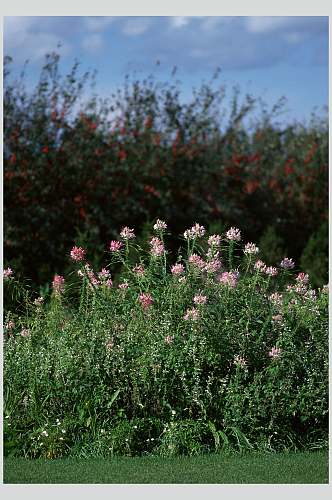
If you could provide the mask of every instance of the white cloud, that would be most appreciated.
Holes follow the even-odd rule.
[[[150,23],[149,19],[145,18],[141,17],[143,18],[135,18],[129,19],[125,21],[122,29],[123,33],[127,35],[132,36],[140,35],[146,32],[150,24]]]
[[[246,17],[246,24],[247,30],[251,33],[260,33],[271,32],[290,25],[292,22],[292,17],[280,17],[276,16],[272,17],[256,16]]]
[[[115,22],[117,18],[113,16],[103,17],[96,17],[86,16],[88,17],[83,17],[83,21],[86,28],[90,31],[94,32],[98,32],[103,31],[108,28],[109,25]]]
[[[14,51],[16,60],[23,60],[28,59],[33,62],[39,61],[44,58],[46,53],[57,50],[63,55],[67,55],[71,50],[71,45],[68,41],[64,40],[54,32],[47,30],[41,30],[43,27],[43,17],[6,17],[4,21],[4,47],[5,53],[11,55]],[[60,41],[61,43],[61,48],[57,48]],[[24,50],[28,48],[28,53]]]
[[[93,53],[98,51],[99,50],[103,47],[103,40],[102,36],[98,33],[93,33],[83,38],[82,43],[82,47],[89,52]]]
[[[176,28],[180,28],[189,24],[190,20],[190,17],[188,16],[174,16],[170,17],[170,23],[172,27]]]

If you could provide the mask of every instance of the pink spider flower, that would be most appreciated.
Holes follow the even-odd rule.
[[[159,238],[155,237],[153,237],[150,241],[151,250],[151,254],[156,257],[157,257],[161,256],[164,252],[164,246],[162,242]]]
[[[105,268],[101,268],[103,269],[98,273],[98,277],[101,279],[105,280],[109,278],[110,278],[110,271]]]
[[[128,240],[133,239],[136,237],[134,233],[134,229],[130,229],[130,228],[126,226],[121,230],[120,235],[123,240]]]
[[[157,219],[156,222],[153,227],[155,231],[161,231],[161,232],[166,230],[167,228],[167,223],[159,219]]]
[[[86,253],[85,249],[84,249],[80,247],[74,246],[71,251],[70,253],[71,259],[75,262],[80,262],[84,260],[85,258],[85,253]]]
[[[211,235],[208,239],[208,245],[212,247],[218,247],[220,244],[221,240],[221,236],[219,235]]]
[[[143,309],[147,309],[152,305],[153,301],[153,300],[152,296],[148,293],[143,293],[139,295],[139,300],[143,308]]]
[[[204,269],[207,273],[214,273],[220,270],[222,264],[219,258],[213,258],[213,259],[206,263]]]
[[[290,269],[294,268],[295,264],[292,259],[285,257],[280,263],[280,267],[284,269]]]
[[[206,304],[207,298],[207,297],[201,294],[199,294],[194,296],[193,301],[196,305],[202,305]]]
[[[138,276],[143,276],[145,272],[145,269],[143,265],[142,264],[138,264],[134,266],[132,270],[133,270],[134,273]]]
[[[123,243],[120,241],[112,240],[110,243],[109,249],[110,251],[115,253],[120,251],[123,246]]]
[[[272,266],[268,266],[270,267],[266,267],[265,271],[264,269],[265,274],[267,274],[269,276],[273,277],[277,276],[278,272],[277,268],[276,268]]]
[[[272,347],[272,348],[269,352],[269,354],[268,352],[269,357],[274,358],[278,358],[281,354],[282,350],[280,348],[276,347]]]
[[[205,228],[197,223],[196,224],[192,226],[193,227],[189,229],[184,232],[184,237],[186,240],[190,240],[195,239],[195,238],[204,236],[205,232]]]
[[[304,284],[308,284],[309,280],[309,275],[302,272],[297,275],[296,280],[299,283]]]
[[[29,337],[30,335],[30,331],[28,330],[29,329],[23,328],[20,333],[21,336],[24,337]]]
[[[6,280],[6,278],[11,278],[13,276],[13,272],[11,268],[9,267],[3,271],[3,276]]]
[[[64,290],[64,285],[65,281],[64,277],[59,275],[55,275],[52,283],[53,289],[56,294],[61,294]]]
[[[184,319],[187,321],[191,320],[192,321],[198,321],[198,320],[200,316],[198,309],[194,308],[190,309],[187,309],[185,316],[184,314]]]
[[[253,243],[246,243],[244,250],[244,252],[246,255],[250,255],[257,254],[259,252],[259,248]]]
[[[282,295],[276,292],[276,293],[271,294],[269,297],[269,299],[272,304],[276,306],[281,306],[283,301],[283,299]]]
[[[226,238],[230,241],[240,241],[241,239],[241,233],[239,229],[234,227],[231,227],[226,233]]]
[[[11,320],[7,322],[5,326],[6,330],[10,331],[14,329],[15,327],[15,322]]]
[[[266,265],[262,260],[258,259],[255,263],[254,265],[254,269],[255,269],[261,272],[264,272],[267,266]]]
[[[42,306],[44,302],[44,298],[43,297],[39,297],[34,300],[34,305],[38,306],[36,307],[40,307]]]
[[[171,267],[171,273],[174,275],[179,275],[184,273],[185,269],[183,265],[184,264],[178,263]]]
[[[203,269],[205,265],[205,263],[203,259],[198,255],[196,254],[192,254],[189,258],[188,260],[190,264],[191,264],[195,267],[200,268],[198,269]]]
[[[126,282],[119,284],[118,287],[120,290],[125,290],[129,288],[129,284]]]
[[[224,272],[219,278],[219,282],[225,285],[227,285],[233,288],[235,288],[236,287],[239,276],[239,273],[230,271],[231,272]]]

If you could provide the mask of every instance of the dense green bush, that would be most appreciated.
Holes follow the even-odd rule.
[[[97,263],[101,258],[105,243],[116,236],[117,227],[124,223],[135,225],[139,231],[146,223],[161,215],[166,217],[175,233],[180,233],[194,220],[199,220],[208,226],[214,222],[224,225],[236,225],[240,219],[248,239],[257,241],[271,224],[287,244],[289,255],[298,260],[311,235],[327,220],[328,174],[328,120],[315,118],[307,125],[274,126],[273,121],[281,103],[269,112],[263,107],[259,118],[254,119],[250,130],[245,125],[260,102],[251,96],[241,97],[236,90],[228,106],[225,87],[219,83],[219,73],[195,90],[189,103],[181,100],[181,85],[173,79],[168,83],[158,83],[152,77],[142,81],[126,78],[122,88],[105,100],[95,97],[83,99],[87,86],[93,80],[90,74],[80,75],[77,63],[66,77],[60,74],[59,57],[51,53],[47,58],[38,83],[33,90],[27,91],[24,72],[20,80],[13,79],[9,58],[5,59],[4,86],[4,253],[6,262],[36,283],[48,281],[54,271],[66,272],[65,250],[76,241],[83,241],[92,250]],[[320,286],[327,281],[326,272],[315,272]]]
[[[99,455],[132,455],[151,453],[163,455],[194,454],[222,449],[280,449],[320,447],[326,444],[328,432],[328,295],[326,287],[315,292],[310,286],[308,275],[293,273],[294,263],[286,258],[275,267],[268,266],[257,258],[258,248],[252,244],[241,245],[239,230],[232,228],[222,236],[205,237],[205,229],[197,224],[183,234],[180,254],[175,255],[165,250],[165,243],[170,237],[163,222],[157,221],[142,250],[131,229],[123,228],[120,241],[111,241],[104,269],[98,272],[87,263],[85,250],[75,247],[70,253],[80,284],[55,275],[52,290],[41,298],[25,290],[25,305],[21,312],[7,311],[5,321],[4,372],[5,453],[52,458],[69,454],[78,456]],[[6,294],[20,286],[10,269],[5,269]],[[117,280],[112,281],[110,273],[117,269]],[[72,289],[79,286],[79,294]]]

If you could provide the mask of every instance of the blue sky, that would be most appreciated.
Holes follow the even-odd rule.
[[[249,92],[256,96],[262,96],[270,106],[281,96],[287,97],[286,115],[282,118],[287,121],[308,119],[313,108],[321,109],[328,104],[328,17],[187,17],[4,17],[4,54],[14,58],[14,67],[20,70],[25,59],[29,59],[29,77],[32,82],[36,77],[46,51],[55,50],[59,42],[64,71],[71,66],[76,57],[81,63],[82,70],[97,69],[97,91],[101,96],[105,96],[123,82],[125,73],[135,71],[141,78],[152,73],[159,79],[167,80],[174,65],[178,68],[177,77],[182,82],[183,98],[187,98],[193,86],[197,86],[203,79],[208,80],[217,66],[221,68],[221,81],[231,88],[236,83],[244,93]],[[156,66],[157,59],[161,65]]]

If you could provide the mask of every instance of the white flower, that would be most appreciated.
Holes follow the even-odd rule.
[[[244,253],[249,255],[252,254],[257,254],[259,252],[259,248],[253,243],[248,243],[245,245],[244,252]]]
[[[159,219],[157,219],[157,220],[153,227],[154,227],[154,230],[159,231],[157,230],[162,231],[167,229],[167,224],[163,221]]]
[[[240,241],[241,239],[241,233],[239,229],[237,228],[231,227],[226,233],[226,238],[231,241]]]

